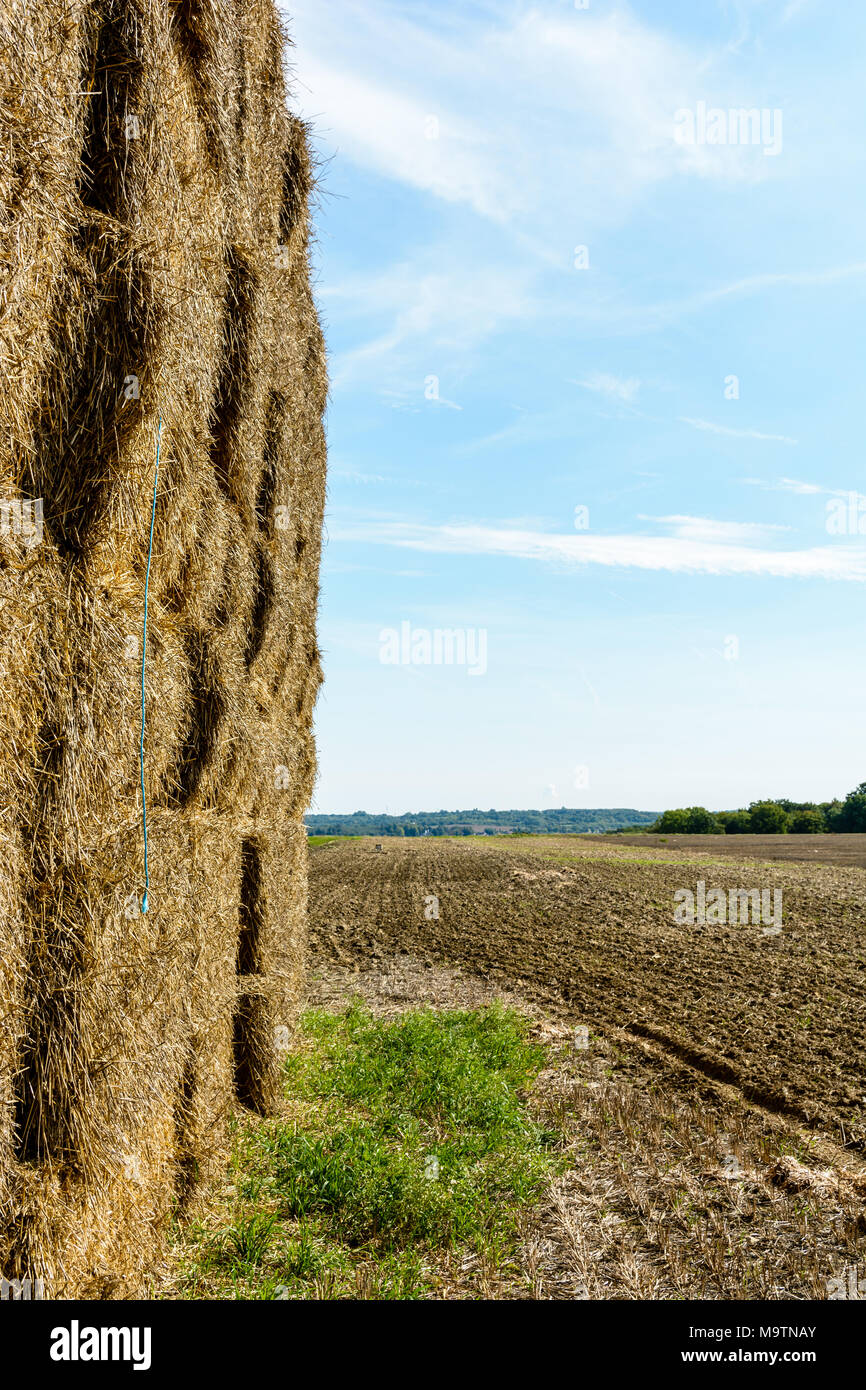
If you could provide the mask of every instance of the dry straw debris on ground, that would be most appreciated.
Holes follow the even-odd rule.
[[[301,979],[307,850],[302,821],[315,773],[310,718],[321,674],[315,624],[325,465],[322,420],[326,391],[323,343],[310,288],[308,205],[313,180],[306,129],[286,108],[283,31],[271,0],[3,0],[0,24],[0,598],[0,1272],[41,1277],[52,1296],[134,1291],[170,1202],[184,1200],[223,1149],[224,1114],[235,1098],[262,1109],[274,1096],[277,1047],[294,1020]],[[144,586],[159,416],[162,446],[150,580],[145,705],[151,889],[148,915],[136,910],[144,882],[138,754]],[[41,499],[41,535],[20,523]]]

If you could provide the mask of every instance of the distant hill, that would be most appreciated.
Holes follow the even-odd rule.
[[[304,819],[309,834],[400,836],[528,833],[533,834],[607,832],[627,827],[649,826],[659,813],[625,808],[575,809],[563,807],[558,809],[538,810],[483,811],[477,808],[469,810],[408,813],[396,816],[371,814],[361,811],[344,814],[308,814]]]

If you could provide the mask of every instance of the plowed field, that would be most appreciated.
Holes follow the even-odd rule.
[[[741,859],[747,857],[770,861],[776,860],[866,868],[866,834],[846,834],[818,835],[785,834],[781,835],[661,835],[649,834],[617,836],[617,843],[649,849],[675,850]]]
[[[312,854],[311,939],[313,959],[368,965],[379,957],[406,954],[514,985],[558,1017],[649,1041],[658,1056],[680,1061],[697,1076],[733,1089],[747,1102],[819,1133],[853,1155],[862,1150],[866,1131],[866,931],[866,876],[861,869],[737,860],[568,837],[464,841],[429,838],[328,844]],[[776,935],[759,924],[675,924],[676,890],[695,889],[700,879],[710,888],[782,889],[782,930]]]
[[[495,999],[527,1012],[550,1057],[532,1102],[562,1136],[568,1163],[528,1220],[515,1258],[459,1267],[444,1278],[441,1297],[803,1300],[866,1297],[866,1199],[864,1045],[866,1041],[866,874],[859,868],[724,858],[701,843],[697,853],[588,837],[530,837],[524,839],[338,841],[312,851],[309,1001],[332,1010],[359,996],[375,1012],[473,1007]],[[782,891],[781,922],[675,922],[676,891],[696,891],[711,888]]]

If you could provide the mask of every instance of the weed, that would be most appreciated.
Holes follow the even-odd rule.
[[[235,1192],[244,1209],[232,1226],[209,1239],[200,1226],[188,1229],[184,1296],[405,1299],[429,1296],[442,1260],[468,1260],[476,1270],[479,1290],[514,1263],[522,1211],[534,1202],[546,1180],[561,1164],[558,1133],[530,1117],[525,1095],[545,1061],[545,1049],[529,1041],[527,1019],[500,1006],[457,1012],[413,1011],[391,1021],[375,1018],[357,1004],[341,1015],[313,1010],[302,1019],[300,1048],[285,1063],[286,1090],[294,1121],[240,1122],[235,1128]]]

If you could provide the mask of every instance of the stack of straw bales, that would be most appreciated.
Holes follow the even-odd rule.
[[[44,1278],[47,1296],[122,1296],[137,1290],[168,1208],[187,1199],[222,1151],[226,1112],[237,1102],[263,1112],[275,1101],[279,1053],[288,1040],[301,983],[307,846],[302,820],[315,777],[310,717],[321,677],[315,623],[325,472],[323,343],[310,288],[308,258],[309,155],[305,129],[286,109],[281,26],[272,0],[0,0],[0,1051],[0,1274]],[[164,421],[149,594],[145,704],[150,912],[139,912],[144,876],[139,765],[142,624],[158,418]]]

